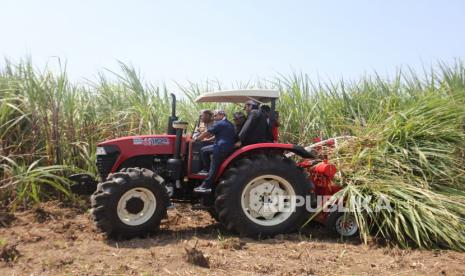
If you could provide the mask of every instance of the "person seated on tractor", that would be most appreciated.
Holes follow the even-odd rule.
[[[273,141],[270,128],[267,121],[267,117],[265,113],[259,110],[259,103],[253,100],[248,100],[245,104],[244,110],[245,110],[248,116],[238,136],[240,140],[242,146],[250,145],[251,144],[271,142]]]
[[[267,123],[270,124],[270,116],[271,110],[270,106],[266,105],[261,105],[260,107],[260,111],[265,114],[267,119]]]
[[[195,140],[200,140],[209,135],[215,135],[215,141],[213,145],[206,146],[201,148],[201,158],[205,170],[198,173],[199,174],[207,173],[208,168],[208,175],[207,177],[200,186],[195,188],[193,192],[202,193],[211,193],[213,186],[216,174],[221,164],[234,149],[235,137],[236,137],[233,124],[227,120],[225,110],[215,110],[213,117],[214,117],[215,123],[203,133],[198,136]]]
[[[277,111],[275,111],[275,115],[274,122],[271,123],[271,131],[273,139],[273,140],[276,144],[278,141],[278,129],[280,125],[279,120],[279,112]]]
[[[212,126],[214,122],[213,117],[213,112],[207,109],[201,111],[200,116],[200,120],[199,124],[194,131],[192,138],[193,139],[197,138],[199,136],[203,133],[207,131],[208,128]],[[210,135],[198,141],[204,142],[202,143],[206,145],[207,145],[212,143],[214,139],[214,136]]]
[[[245,115],[242,111],[238,111],[233,114],[233,119],[235,128],[236,138],[236,143],[239,142],[239,144],[235,145],[235,147],[241,146],[240,145],[239,134],[246,120],[246,116]]]
[[[260,110],[265,114],[267,118],[267,122],[270,129],[270,133],[271,135],[270,139],[274,141],[272,142],[276,142],[278,141],[278,137],[279,117],[279,112],[277,111],[274,112],[274,118],[271,118],[271,108],[267,105],[260,105]]]

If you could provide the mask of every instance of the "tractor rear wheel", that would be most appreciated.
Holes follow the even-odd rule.
[[[307,198],[310,193],[312,185],[304,173],[293,161],[282,156],[261,155],[241,159],[226,171],[216,190],[215,208],[220,222],[230,231],[235,231],[242,235],[256,238],[272,236],[293,231],[302,225],[309,216],[305,208],[305,204],[296,206],[297,197]]]
[[[166,189],[163,185],[163,179],[148,169],[129,168],[108,176],[107,181],[98,184],[96,192],[91,196],[92,214],[96,222],[98,228],[104,232],[110,237],[115,238],[130,238],[154,232],[159,228],[160,222],[166,215],[166,208],[169,199]]]
[[[216,211],[215,207],[213,206],[207,210],[210,215],[214,220],[218,222],[219,221],[218,214]]]

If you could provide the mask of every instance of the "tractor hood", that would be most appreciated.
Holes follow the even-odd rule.
[[[128,136],[110,140],[99,143],[97,146],[105,148],[108,147],[117,147],[121,157],[125,158],[129,158],[134,156],[143,155],[158,155],[173,154],[175,149],[175,145],[176,135],[168,135],[146,135]],[[182,143],[184,149],[185,147],[185,143]],[[185,140],[185,137],[182,138]]]
[[[154,157],[159,156],[170,156],[174,154],[175,150],[176,135],[168,135],[147,135],[129,136],[105,141],[98,144],[96,152],[97,156],[96,161],[99,173],[102,179],[106,178],[108,174],[119,170],[120,166],[128,159],[146,156],[150,156]],[[186,137],[182,137],[181,146],[181,153],[185,153],[186,149]]]

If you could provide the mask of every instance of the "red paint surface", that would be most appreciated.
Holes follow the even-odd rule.
[[[228,166],[232,161],[233,160],[240,155],[244,154],[253,150],[262,149],[282,149],[283,151],[293,149],[293,144],[271,143],[257,143],[259,144],[254,144],[243,147],[237,150],[230,155],[221,165],[216,177],[216,180],[220,177]]]
[[[111,171],[111,172],[115,172],[124,161],[128,159],[136,156],[149,155],[157,155],[174,154],[175,149],[175,145],[176,135],[141,135],[137,136],[130,136],[114,139],[99,143],[98,146],[115,145],[119,147],[120,153]],[[162,144],[160,145],[145,145],[141,144],[137,145],[134,144],[134,139],[138,138],[165,138],[169,140],[167,145]],[[181,149],[181,153],[184,153],[186,149],[185,142],[187,137],[183,137]]]
[[[339,186],[334,184],[333,180],[337,170],[335,165],[332,164],[325,160],[316,164],[311,160],[305,160],[298,163],[298,166],[306,169],[309,174],[309,177],[312,182],[314,186],[314,192],[316,196],[330,196],[336,193],[343,188]],[[320,212],[315,218],[316,221],[325,224],[329,213],[324,212]]]

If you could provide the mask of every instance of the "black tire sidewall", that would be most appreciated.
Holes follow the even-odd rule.
[[[263,160],[252,160],[254,166],[250,167],[244,166],[238,168],[239,171],[228,179],[224,180],[228,182],[227,195],[225,193],[225,208],[230,208],[230,214],[228,220],[233,221],[235,230],[245,236],[260,237],[267,237],[282,233],[286,233],[294,230],[302,225],[303,219],[308,218],[305,206],[296,206],[296,210],[283,222],[277,225],[271,226],[266,226],[255,223],[245,214],[241,204],[241,198],[244,190],[248,183],[257,177],[264,175],[273,175],[278,176],[288,181],[294,190],[296,196],[306,196],[310,194],[311,185],[301,170],[292,162],[281,157],[268,158],[267,163]],[[223,210],[217,210],[218,213]]]
[[[118,237],[129,238],[155,232],[158,228],[161,221],[166,215],[166,208],[168,199],[165,187],[158,183],[159,182],[144,171],[140,173],[128,173],[128,177],[109,177],[107,182],[111,182],[111,184],[102,183],[101,192],[110,194],[104,204],[105,214],[105,219],[108,220],[111,225],[111,230],[108,234],[113,237]],[[156,207],[152,216],[145,222],[139,225],[129,225],[125,223],[119,218],[117,210],[118,203],[122,196],[128,191],[135,188],[145,188],[152,192],[156,200]]]

